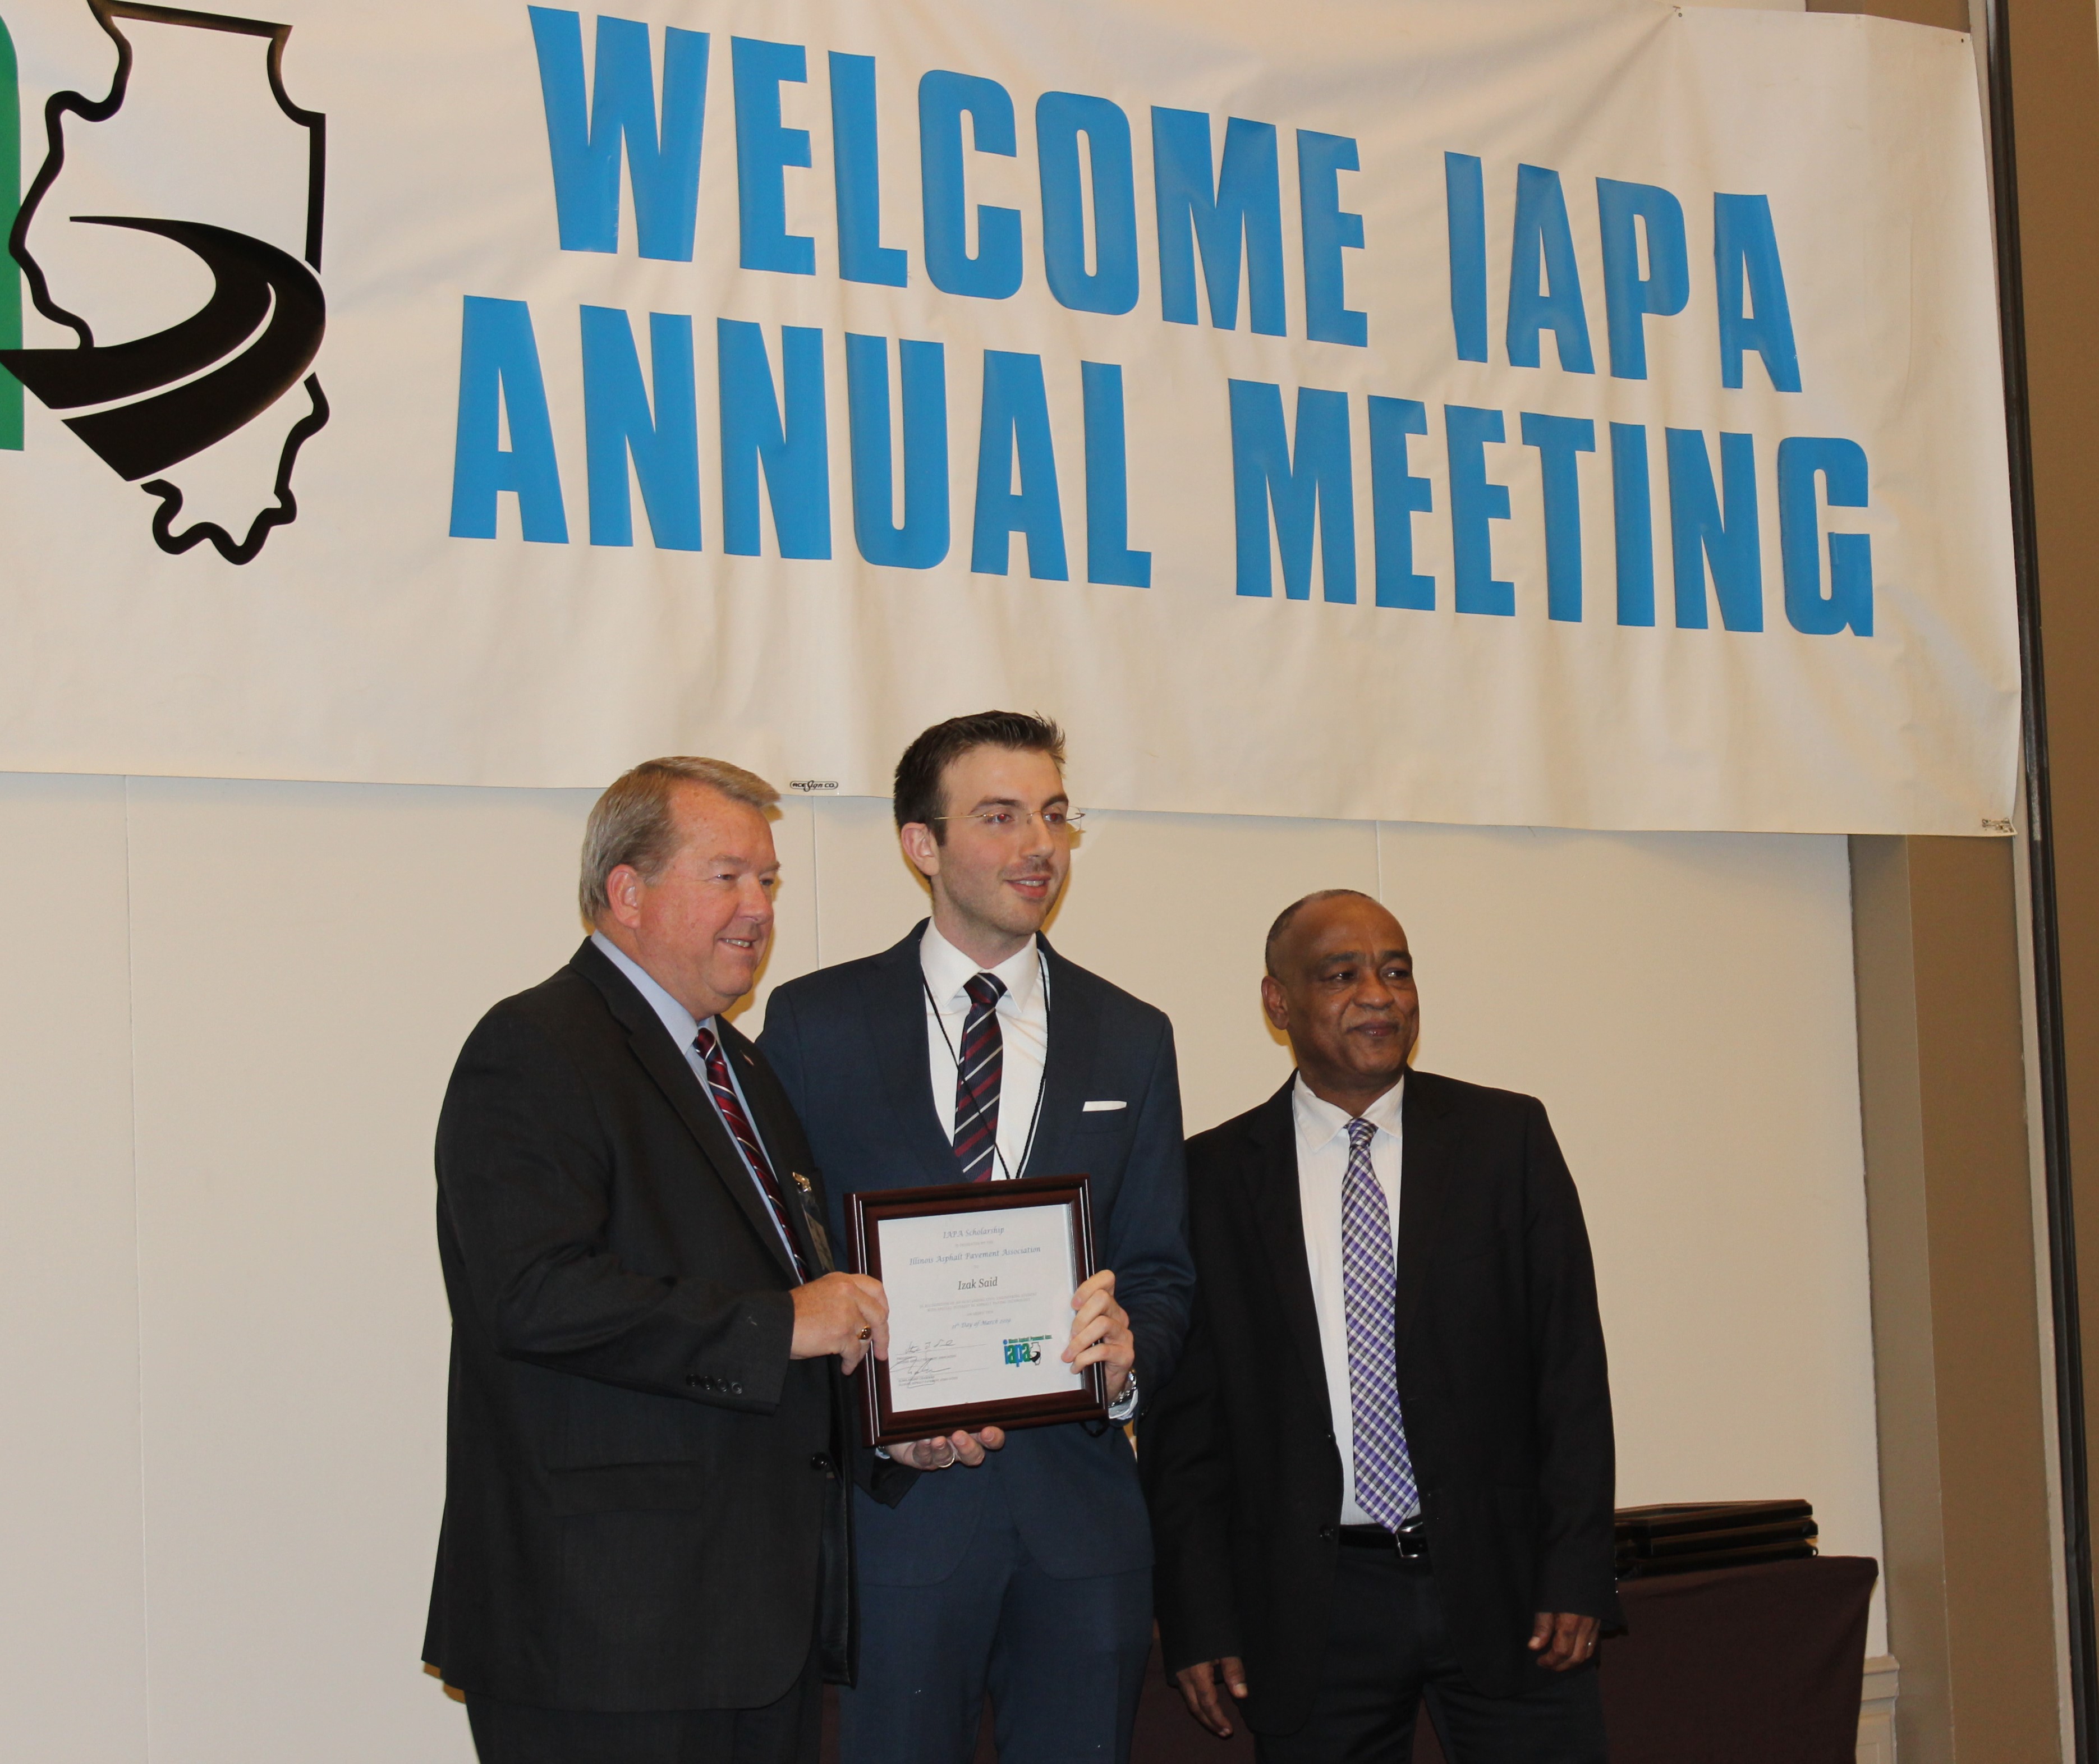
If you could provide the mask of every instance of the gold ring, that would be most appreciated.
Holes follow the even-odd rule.
[[[856,1339],[864,1342],[871,1339],[872,1331],[871,1326],[863,1325],[858,1331]]]

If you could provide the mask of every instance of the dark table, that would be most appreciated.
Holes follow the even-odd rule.
[[[1629,1581],[1621,1588],[1630,1631],[1605,1641],[1600,1665],[1613,1764],[1855,1764],[1868,1610],[1877,1566],[1870,1558],[1825,1557]],[[1155,1652],[1138,1719],[1133,1764],[1251,1764],[1255,1748],[1244,1728],[1222,1743],[1195,1725],[1162,1674]],[[1429,1722],[1418,1722],[1415,1764],[1444,1764]],[[988,1722],[976,1754],[983,1764],[995,1764]],[[827,1731],[825,1758],[836,1758]]]
[[[1631,1581],[1621,1586],[1629,1632],[1604,1643],[1600,1670],[1613,1764],[1855,1764],[1868,1605],[1878,1570],[1872,1558],[1818,1557],[1797,1561]],[[1417,1749],[1417,1762],[1442,1754]]]

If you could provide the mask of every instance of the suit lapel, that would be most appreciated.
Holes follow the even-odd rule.
[[[1287,1331],[1296,1345],[1308,1383],[1323,1405],[1327,1400],[1325,1364],[1305,1243],[1292,1094],[1295,1075],[1261,1110],[1249,1129],[1251,1142],[1246,1168],[1253,1194],[1255,1213],[1275,1281],[1278,1302]]]
[[[596,947],[586,940],[573,963],[601,990],[614,1017],[625,1030],[636,1057],[690,1131],[715,1174],[787,1278],[795,1278],[794,1266],[767,1206],[733,1142],[691,1067],[652,1008],[623,974]]]
[[[885,1089],[904,1142],[925,1173],[918,1179],[931,1184],[958,1179],[950,1137],[933,1106],[923,976],[918,945],[926,922],[922,921],[903,940],[875,959],[866,975],[867,1018]]]
[[[1396,1361],[1403,1361],[1436,1234],[1456,1176],[1454,1124],[1447,1100],[1434,1076],[1408,1071],[1402,1106],[1402,1128],[1401,1206],[1396,1257]]]
[[[1099,1045],[1099,999],[1088,977],[1056,953],[1038,934],[1049,976],[1048,1045],[1041,1088],[1038,1130],[1018,1177],[1084,1173],[1067,1169],[1066,1147],[1074,1124],[1080,1117],[1094,1054]]]

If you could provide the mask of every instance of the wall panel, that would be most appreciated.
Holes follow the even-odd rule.
[[[132,860],[139,1112],[139,1245],[155,1764],[460,1764],[472,1756],[462,1713],[417,1670],[418,1651],[441,1498],[447,1319],[432,1229],[431,1132],[450,1064],[464,1034],[489,1004],[551,972],[576,941],[573,856],[588,794],[144,781],[133,785]]]
[[[143,1764],[149,1634],[152,1764],[467,1764],[460,1713],[416,1668],[440,1495],[446,1319],[432,1237],[429,1142],[438,1100],[459,1040],[494,999],[543,977],[574,944],[574,861],[588,794],[156,781],[131,785],[127,875],[121,784],[8,781],[0,790],[0,886],[26,924],[42,908],[42,852],[86,853],[99,892],[75,939],[22,939],[0,1026],[22,1115],[7,1201],[24,1239],[81,1244],[77,1265],[19,1278],[7,1298],[46,1364],[33,1375],[30,1452],[7,1429],[4,1478],[73,1528],[33,1563],[93,1543],[103,1578],[73,1573],[53,1623],[47,1597],[0,1591],[0,1617],[39,1681],[0,1705],[0,1750]],[[1316,886],[1380,888],[1410,928],[1421,960],[1429,1067],[1544,1096],[1582,1183],[1598,1248],[1630,1499],[1803,1493],[1818,1502],[1831,1547],[1874,1552],[1877,1539],[1846,873],[1838,840],[1575,834],[1104,814],[1089,822],[1053,934],[1061,947],[1174,1016],[1191,1127],[1258,1102],[1288,1071],[1256,1005],[1262,933],[1279,906]],[[879,801],[785,804],[780,935],[760,992],[809,966],[886,948],[925,911]],[[135,1046],[137,1222],[132,1234],[130,1067]],[[93,1176],[70,1190],[33,1181],[57,1164]]]
[[[141,1552],[138,1305],[133,1190],[124,783],[121,779],[0,776],[0,917],[10,927],[0,976],[0,1241],[8,1250],[0,1286],[0,1757],[80,1764],[138,1764],[146,1755],[145,1586]]]

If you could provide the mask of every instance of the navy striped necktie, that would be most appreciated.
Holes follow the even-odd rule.
[[[1002,1069],[1002,1036],[997,1014],[997,1001],[1005,991],[1005,984],[992,974],[980,971],[967,981],[966,989],[971,1001],[962,1032],[957,1062],[957,1082],[953,1148],[964,1181],[990,1181],[993,1172]]]
[[[735,1087],[720,1040],[710,1027],[703,1025],[697,1031],[695,1045],[704,1064],[710,1092],[721,1119],[733,1137],[775,1223],[799,1281],[809,1278],[789,1221],[785,1199],[769,1162]]]

